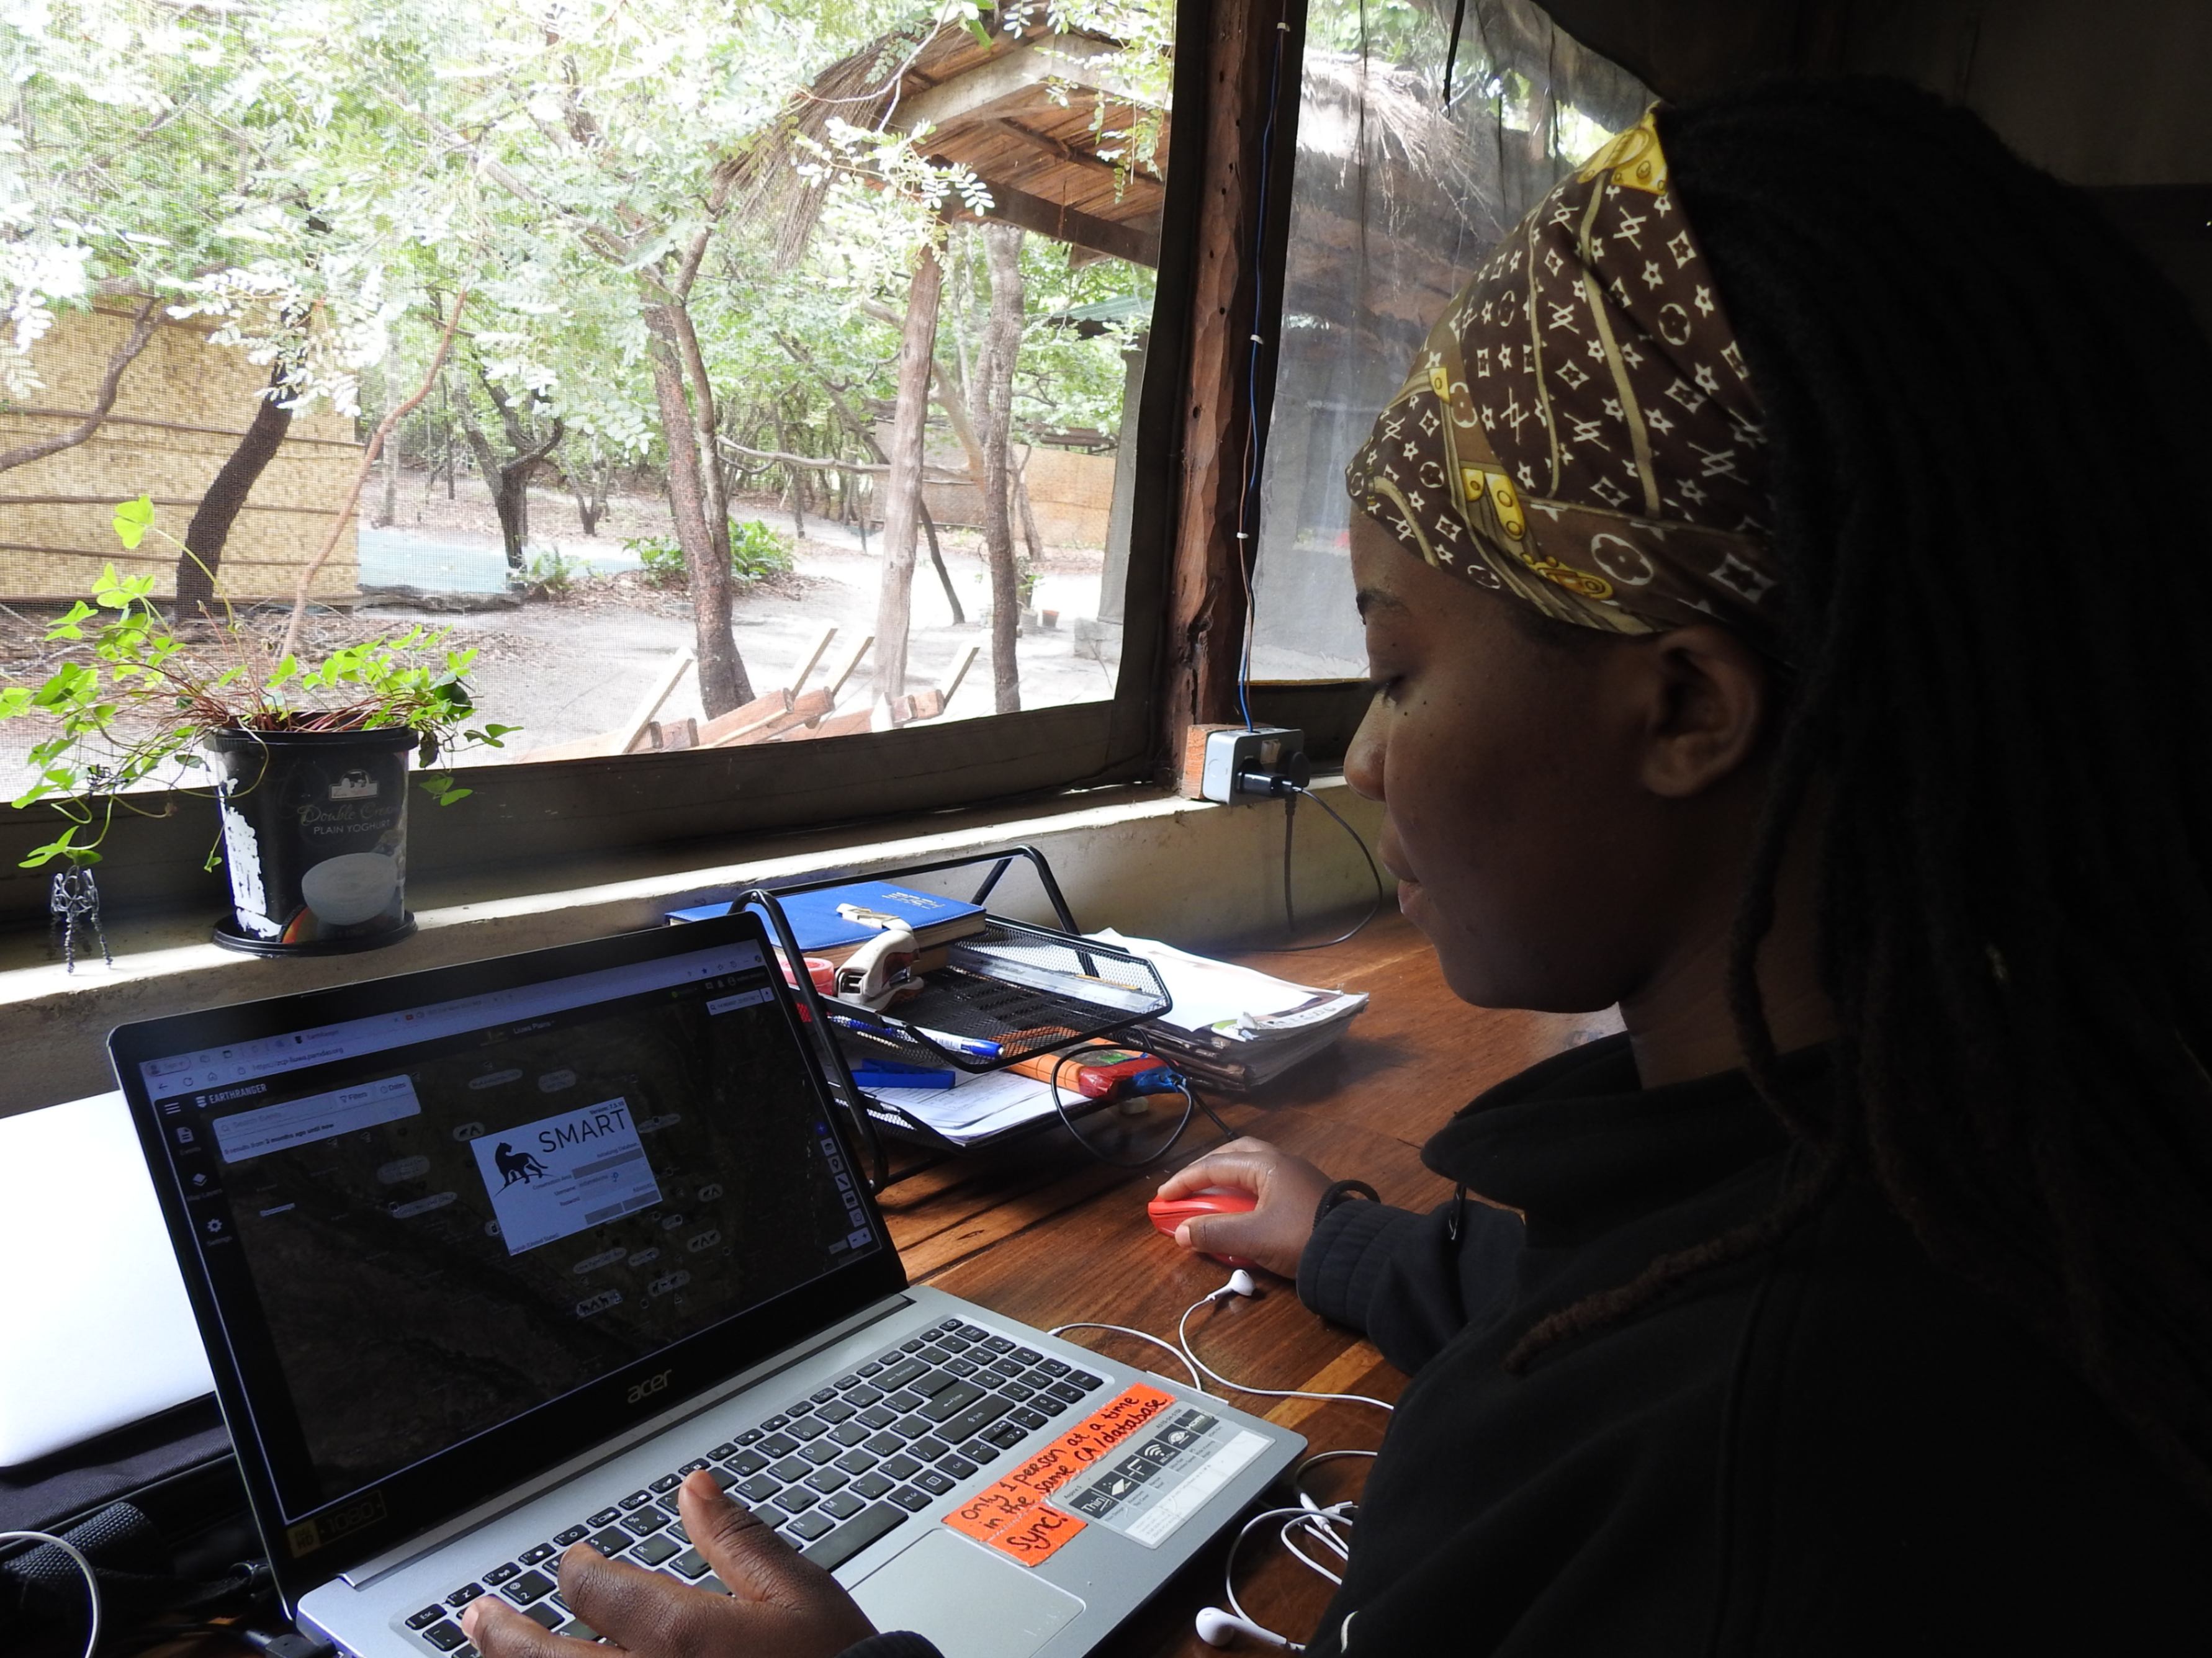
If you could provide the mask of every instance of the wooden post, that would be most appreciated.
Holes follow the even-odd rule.
[[[1294,143],[1303,45],[1303,9],[1278,0],[1218,0],[1208,50],[1213,96],[1206,106],[1202,156],[1179,150],[1176,166],[1202,164],[1206,182],[1195,241],[1189,374],[1184,398],[1184,460],[1163,679],[1162,770],[1170,774],[1192,724],[1234,719],[1245,610],[1245,580],[1255,540],[1237,540],[1242,503],[1244,457],[1250,425],[1244,392],[1254,353],[1262,357],[1261,408],[1271,390],[1272,352],[1250,340],[1255,270],[1251,254],[1261,227],[1259,191],[1270,75],[1280,42],[1277,141]],[[1288,188],[1286,172],[1277,167],[1268,210],[1279,220]]]
[[[795,693],[803,689],[806,681],[836,636],[839,629],[834,623],[825,629],[791,681],[790,689]]]
[[[955,670],[943,688],[943,701],[948,704],[957,692],[979,654],[980,647],[969,646],[958,660]]]
[[[817,688],[789,699],[789,707],[771,717],[726,736],[713,745],[722,748],[750,746],[776,740],[779,734],[799,730],[829,714],[833,701],[826,688]]]
[[[789,689],[779,688],[748,703],[702,723],[698,728],[698,743],[701,747],[726,746],[732,739],[762,727],[789,714],[796,700]]]
[[[682,679],[696,665],[696,653],[690,647],[679,648],[663,669],[650,683],[628,720],[615,732],[608,751],[617,754],[633,752],[651,745],[644,743],[648,726]]]
[[[925,433],[943,271],[933,245],[923,245],[910,282],[900,356],[881,538],[884,562],[875,634],[878,643],[875,684],[883,695],[892,698],[903,694],[911,616],[911,592],[920,514]]]
[[[833,700],[842,693],[844,686],[857,669],[874,642],[874,635],[865,636],[841,671],[832,679],[830,688]]]

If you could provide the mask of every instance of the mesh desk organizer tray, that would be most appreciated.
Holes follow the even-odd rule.
[[[1044,856],[1035,847],[1026,847],[867,872],[866,879],[894,881],[981,865],[990,865],[970,902],[983,905],[1016,859],[1029,862],[1060,926],[1055,929],[987,913],[985,930],[950,943],[948,965],[928,975],[921,993],[879,1013],[819,994],[778,897],[849,884],[854,874],[745,890],[734,898],[732,909],[758,907],[787,963],[786,975],[805,1013],[831,1088],[847,1110],[870,1163],[877,1191],[953,1153],[990,1149],[1059,1124],[1061,1113],[1021,1123],[970,1142],[953,1142],[916,1118],[865,1091],[854,1081],[850,1056],[859,1053],[913,1066],[983,1072],[1097,1039],[1169,1011],[1172,1001],[1155,967],[1127,951],[1083,938]],[[937,1153],[892,1175],[883,1142],[885,1134]],[[931,1033],[998,1045],[997,1058],[979,1058],[933,1041]],[[1069,1116],[1107,1104],[1075,1096],[1064,1101]]]

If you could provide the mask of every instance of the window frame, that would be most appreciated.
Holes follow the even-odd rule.
[[[536,860],[549,865],[549,885],[564,884],[556,866],[597,854],[970,806],[1048,793],[1149,780],[1161,773],[1166,729],[1160,716],[1171,677],[1166,647],[1184,494],[1180,489],[1139,489],[1133,498],[1121,659],[1111,699],[805,743],[470,768],[470,799],[446,811],[418,799],[410,816],[410,873],[445,876]],[[1144,477],[1182,478],[1191,422],[1182,416],[1192,374],[1198,271],[1205,260],[1204,185],[1220,163],[1208,143],[1218,127],[1212,44],[1224,15],[1244,11],[1251,0],[1177,0],[1173,100],[1182,143],[1171,148],[1164,193],[1153,317],[1139,398],[1134,465]],[[205,790],[182,789],[132,796],[118,806],[96,867],[105,903],[118,909],[219,908],[228,901],[224,874],[207,865],[219,831],[213,799]],[[51,813],[38,807],[0,813],[0,926],[44,918],[52,868],[21,869],[21,859],[55,832]]]

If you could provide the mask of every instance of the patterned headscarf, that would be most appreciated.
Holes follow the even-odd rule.
[[[1721,622],[1778,659],[1778,620],[1760,410],[1701,251],[1669,186],[1652,111],[1551,191],[1492,255],[1432,331],[1411,373],[1346,470],[1350,495],[1411,552],[1482,587],[1510,592],[1559,621],[1620,635],[1643,635],[1700,620]]]

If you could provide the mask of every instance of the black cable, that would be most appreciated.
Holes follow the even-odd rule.
[[[269,1632],[239,1622],[201,1620],[187,1622],[155,1622],[124,1635],[116,1643],[101,1642],[102,1652],[112,1658],[123,1658],[179,1640],[223,1637],[250,1646],[269,1658],[331,1658],[337,1649],[325,1639],[286,1629]]]
[[[1448,111],[1450,104],[1453,82],[1461,33],[1464,21],[1466,0],[1455,0],[1443,82],[1442,107]]]
[[[1074,1121],[1062,1099],[1058,1078],[1066,1062],[1079,1060],[1084,1054],[1102,1049],[1125,1049],[1126,1044],[1109,1039],[1092,1039],[1082,1046],[1057,1054],[1048,1081],[1054,1106],[1069,1135],[1093,1158],[1109,1166],[1133,1169],[1146,1168],[1167,1155],[1179,1141],[1196,1111],[1202,1111],[1229,1139],[1236,1134],[1212,1108],[1200,1101],[1186,1075],[1162,1060],[1159,1068],[1170,1071],[1183,1096],[1183,1108],[1171,1132],[1158,1148],[1137,1160],[1108,1156],[1074,1127]]]
[[[175,1641],[234,1635],[239,1632],[236,1625],[207,1621],[182,1623],[156,1623],[125,1634],[112,1642],[102,1642],[104,1658],[125,1658]]]
[[[1261,948],[1259,953],[1296,953],[1329,947],[1349,941],[1376,918],[1382,908],[1386,890],[1379,870],[1362,836],[1327,801],[1306,787],[1278,779],[1279,789],[1285,804],[1285,829],[1283,879],[1287,927],[1294,936],[1297,927],[1292,899],[1291,860],[1293,843],[1293,816],[1297,799],[1303,796],[1322,809],[1352,838],[1367,864],[1376,890],[1366,913],[1352,926],[1335,938],[1308,944]]]
[[[326,1639],[287,1629],[271,1633],[242,1626],[232,1631],[267,1658],[332,1658],[337,1649]]]

